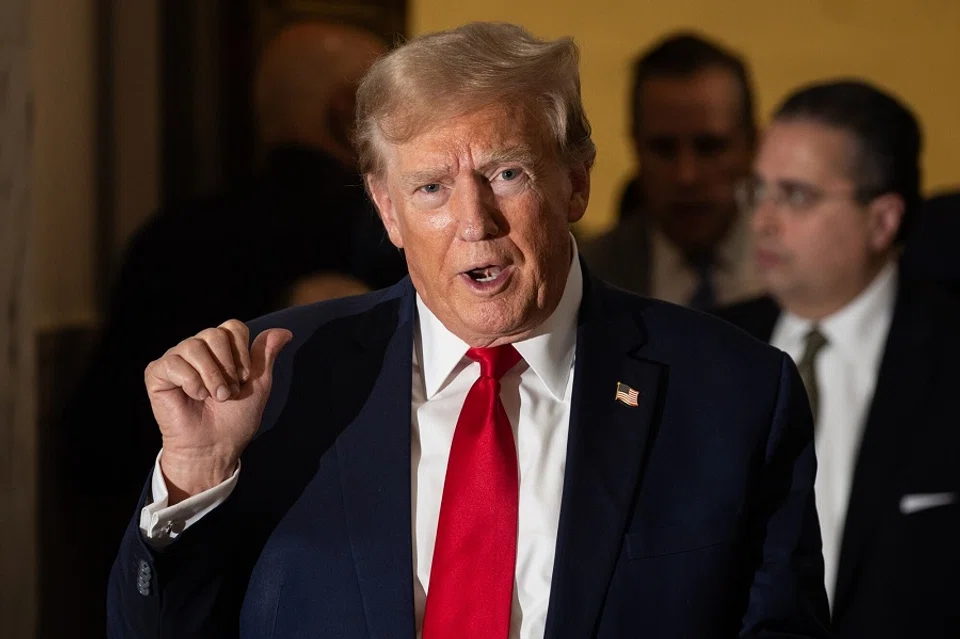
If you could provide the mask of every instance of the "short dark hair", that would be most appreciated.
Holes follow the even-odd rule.
[[[838,80],[808,85],[788,96],[775,112],[774,120],[808,120],[841,130],[850,134],[856,141],[856,156],[851,167],[851,175],[857,185],[857,198],[863,205],[888,192],[898,194],[905,202],[905,210],[897,238],[899,244],[906,236],[913,217],[921,202],[921,180],[920,155],[922,148],[922,132],[917,119],[909,108],[890,94],[861,80]]]
[[[713,68],[727,71],[733,75],[740,88],[742,125],[752,140],[755,136],[756,128],[752,81],[746,63],[739,55],[696,33],[683,31],[669,35],[641,54],[633,63],[632,129],[635,138],[639,132],[642,89],[644,82],[651,78],[687,78],[705,70]]]

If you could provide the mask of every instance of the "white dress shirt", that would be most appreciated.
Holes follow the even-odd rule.
[[[717,247],[714,258],[712,280],[718,305],[725,305],[760,295],[763,289],[755,265],[752,240],[746,216],[740,215],[727,235]],[[700,283],[699,274],[682,253],[656,226],[651,231],[651,297],[682,305],[689,304]]]
[[[513,345],[524,359],[501,379],[501,399],[515,434],[520,479],[516,573],[509,639],[539,639],[543,637],[550,594],[565,469],[573,382],[577,318],[583,290],[583,278],[575,243],[571,237],[573,256],[563,295],[555,312],[529,338]],[[417,295],[418,314],[413,357],[411,474],[415,617],[418,637],[421,631],[447,464],[456,424],[467,392],[480,375],[480,365],[466,357],[468,345],[448,331]],[[236,483],[239,468],[228,481],[172,507],[167,507],[167,492],[157,458],[152,488],[155,502],[142,508],[140,526],[142,533],[154,546],[170,543],[178,534],[226,499]]]
[[[818,463],[815,491],[822,532],[826,590],[832,606],[842,537],[854,471],[892,319],[897,290],[897,272],[895,263],[890,262],[856,298],[840,310],[816,324],[828,342],[818,354],[815,364],[819,395],[819,413],[816,417],[815,447]],[[771,338],[771,344],[785,351],[798,364],[805,348],[807,334],[815,323],[811,321],[785,311],[780,316]]]

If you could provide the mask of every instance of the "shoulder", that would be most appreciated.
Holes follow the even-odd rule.
[[[627,311],[635,316],[646,334],[646,340],[652,350],[672,359],[699,358],[706,357],[705,364],[718,364],[750,362],[754,361],[779,364],[781,352],[720,317],[667,302],[640,296],[601,282],[600,294],[605,297],[612,312],[619,310]]]
[[[936,338],[950,344],[960,343],[960,299],[948,293],[934,283],[901,279],[896,300],[893,321],[898,329],[908,329],[903,333],[916,335],[928,331]]]
[[[581,242],[580,247],[582,253],[587,259],[602,260],[609,257],[608,251],[621,251],[628,247],[637,250],[645,250],[648,242],[649,224],[644,215],[638,215],[620,222],[614,227],[595,237]]]
[[[772,417],[786,405],[790,414],[799,409],[794,401],[800,387],[794,364],[782,351],[715,316],[662,301],[645,298],[611,288],[602,294],[610,300],[610,306],[626,310],[633,315],[643,334],[642,345],[630,353],[632,358],[654,364],[664,385],[663,417],[674,428],[687,428],[696,433],[734,425],[744,441],[768,437]]]
[[[356,322],[371,322],[377,325],[388,321],[397,322],[402,314],[406,312],[413,295],[413,289],[407,277],[394,286],[364,294],[284,309],[252,320],[248,324],[252,338],[257,334],[269,328],[283,328],[291,331],[294,335],[294,342],[301,342],[321,329],[334,323],[340,323],[362,330]]]
[[[779,305],[770,296],[761,296],[711,310],[713,315],[747,332],[760,340],[768,341],[781,311]]]

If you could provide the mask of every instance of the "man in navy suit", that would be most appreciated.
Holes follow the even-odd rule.
[[[480,23],[415,39],[376,62],[358,93],[357,146],[366,183],[392,242],[406,253],[410,279],[373,294],[279,312],[246,325],[234,319],[184,341],[148,366],[144,378],[164,444],[114,565],[109,592],[110,637],[235,637],[614,638],[824,637],[827,611],[813,486],[815,467],[809,407],[796,369],[783,354],[710,317],[619,291],[591,277],[568,230],[586,211],[595,150],[580,99],[577,49],[569,38],[542,42],[513,25]]]
[[[847,639],[951,638],[960,636],[960,615],[955,604],[960,596],[960,413],[956,399],[960,381],[960,309],[948,295],[903,276],[897,257],[920,206],[920,126],[908,107],[879,88],[857,81],[833,81],[804,87],[788,97],[778,109],[760,147],[752,178],[742,189],[745,208],[751,210],[760,270],[772,295],[720,310],[720,315],[795,357],[808,390],[815,418],[818,471],[815,488],[822,531],[826,581],[835,635]]]

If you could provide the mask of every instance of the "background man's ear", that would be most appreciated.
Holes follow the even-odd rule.
[[[868,207],[869,222],[868,239],[870,247],[879,253],[884,252],[896,241],[905,211],[905,203],[901,196],[893,193],[888,193],[875,198]]]

